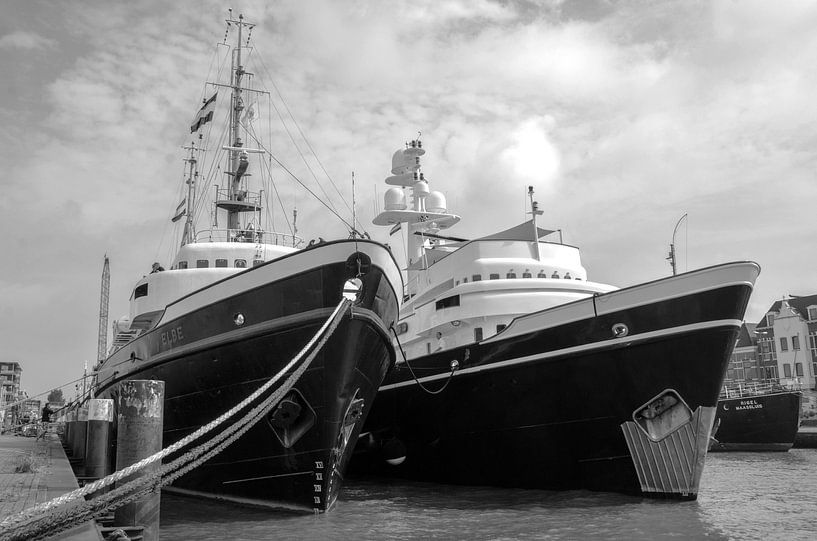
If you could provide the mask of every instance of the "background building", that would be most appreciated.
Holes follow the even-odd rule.
[[[17,419],[18,407],[11,405],[18,401],[21,394],[20,385],[22,368],[19,362],[2,362],[0,365],[0,427],[5,428],[10,426],[15,423]]]

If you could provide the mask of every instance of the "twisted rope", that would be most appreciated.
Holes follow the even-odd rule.
[[[34,539],[52,535],[82,522],[103,511],[121,507],[173,481],[219,453],[240,437],[269,412],[296,383],[337,328],[351,301],[343,298],[331,315],[313,337],[283,369],[247,398],[224,414],[178,442],[155,454],[109,476],[72,492],[9,517],[0,523],[0,528],[5,530],[0,540]],[[287,379],[284,384],[239,420],[214,437],[150,474],[136,478],[92,500],[69,505],[74,501],[131,475],[153,463],[183,448],[210,431],[253,402],[295,365],[317,342],[319,342],[306,359]],[[61,506],[67,506],[64,510],[55,512],[49,515],[48,511]],[[135,490],[133,494],[124,496]]]

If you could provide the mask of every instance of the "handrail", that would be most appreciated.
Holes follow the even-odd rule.
[[[789,390],[781,385],[779,381],[765,380],[760,381],[755,381],[733,384],[725,384],[720,392],[719,399],[742,398],[756,395],[769,394]]]
[[[258,229],[220,229],[215,228],[205,230],[197,231],[193,242],[227,242],[260,243],[297,247],[304,243],[304,239],[296,235]]]

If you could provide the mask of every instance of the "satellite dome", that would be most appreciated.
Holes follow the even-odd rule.
[[[410,155],[406,150],[400,149],[395,152],[392,159],[392,174],[398,175],[407,172],[416,170],[420,168],[419,157]]]
[[[385,210],[389,211],[392,210],[406,210],[406,199],[404,191],[400,188],[395,187],[388,189],[385,193]]]
[[[413,188],[415,195],[422,196],[426,196],[429,194],[429,190],[428,183],[422,180],[414,184]]]
[[[427,212],[440,213],[446,213],[447,209],[446,203],[446,199],[443,193],[438,191],[432,191],[427,195],[425,204]]]

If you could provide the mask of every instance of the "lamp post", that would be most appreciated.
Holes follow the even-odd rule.
[[[675,249],[675,236],[677,232],[678,228],[683,220],[687,218],[687,213],[685,213],[678,221],[675,226],[672,237],[672,242],[670,245],[670,249],[669,254],[667,258],[670,262],[672,269],[672,274],[675,275],[677,274],[676,258]]]

